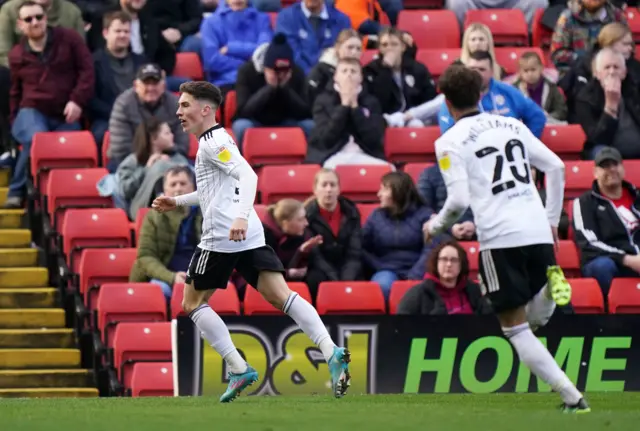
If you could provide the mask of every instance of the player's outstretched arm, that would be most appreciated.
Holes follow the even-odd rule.
[[[188,194],[175,197],[165,196],[160,196],[155,199],[152,204],[153,209],[159,212],[165,212],[174,210],[180,206],[189,206],[198,205],[199,203],[197,192],[193,192]]]

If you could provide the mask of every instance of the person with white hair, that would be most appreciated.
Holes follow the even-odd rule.
[[[640,94],[632,79],[628,78],[625,59],[623,55],[611,48],[603,48],[594,58],[592,66],[594,77],[578,94],[576,100],[576,119],[582,127],[587,137],[584,149],[585,156],[591,159],[604,147],[614,147],[619,151],[624,159],[633,159],[640,158],[640,125]]]

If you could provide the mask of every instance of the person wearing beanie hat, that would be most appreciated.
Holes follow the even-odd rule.
[[[305,92],[305,75],[303,70],[295,64],[293,51],[284,34],[278,33],[274,37],[266,49],[260,47],[255,50],[263,55],[254,55],[252,61],[245,63],[239,70],[236,84],[237,104],[236,117],[232,127],[237,142],[242,148],[245,132],[248,128],[264,126],[271,127],[300,127],[308,137],[313,126],[309,104],[304,96]]]

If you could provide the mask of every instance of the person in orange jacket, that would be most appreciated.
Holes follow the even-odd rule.
[[[335,0],[335,7],[346,15],[351,19],[352,27],[360,33],[364,35],[376,35],[381,31],[384,26],[390,25],[390,21],[387,15],[383,10],[378,0]]]

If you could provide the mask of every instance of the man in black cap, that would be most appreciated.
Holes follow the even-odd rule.
[[[573,210],[574,240],[580,251],[583,276],[595,278],[600,285],[606,300],[611,282],[615,277],[640,277],[640,256],[638,248],[640,244],[639,232],[640,208],[640,195],[635,186],[624,180],[625,173],[620,152],[612,147],[605,147],[595,156],[595,178],[592,189],[573,201]]]
[[[232,125],[236,141],[242,148],[244,133],[248,128],[264,126],[273,127],[301,127],[308,138],[313,125],[311,118],[310,107],[305,98],[305,76],[303,70],[293,63],[293,52],[283,34],[276,34],[264,53],[263,62],[259,61],[260,54],[254,54],[253,59],[240,67],[236,81],[237,104],[236,118]],[[262,50],[260,46],[256,51]]]
[[[189,136],[184,132],[176,115],[178,104],[177,96],[166,90],[165,73],[158,64],[148,63],[141,66],[137,72],[133,87],[123,92],[116,100],[110,117],[109,126],[110,137],[107,155],[109,159],[108,170],[114,173],[121,161],[133,151],[132,145],[135,132],[138,125],[152,117],[168,124],[172,131],[177,149],[184,155],[188,154]]]

